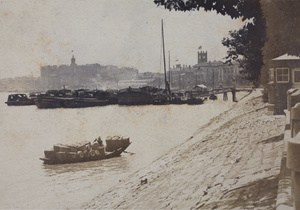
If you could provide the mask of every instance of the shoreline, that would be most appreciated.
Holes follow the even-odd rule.
[[[283,144],[283,137],[285,121],[285,116],[267,116],[266,104],[262,100],[262,95],[259,89],[242,99],[227,111],[212,119],[206,124],[197,130],[190,138],[144,168],[130,175],[125,179],[120,181],[106,192],[86,203],[80,208],[91,209],[169,209],[222,208],[226,209],[241,208],[245,209],[262,208],[275,208],[276,204],[277,190]]]

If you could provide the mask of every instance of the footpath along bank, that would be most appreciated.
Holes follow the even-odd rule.
[[[279,176],[283,146],[283,137],[285,122],[285,116],[267,116],[266,104],[262,100],[261,90],[256,90],[238,102],[229,110],[214,118],[207,124],[203,126],[184,143],[174,148],[168,153],[164,155],[145,168],[136,172],[118,183],[107,192],[96,197],[81,208],[114,209],[216,209],[275,209]]]

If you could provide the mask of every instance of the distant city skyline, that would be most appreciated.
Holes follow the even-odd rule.
[[[171,66],[179,63],[189,65],[197,64],[197,53],[200,46],[202,51],[208,51],[208,61],[221,60],[226,56],[227,47],[222,46],[221,41],[223,37],[227,37],[229,30],[235,30],[243,26],[241,19],[232,20],[227,16],[218,15],[214,12],[195,11],[191,12],[183,12],[169,11],[154,4],[152,0],[129,0],[125,1],[119,0],[47,0],[43,1],[35,0],[20,1],[16,0],[2,0],[0,10],[1,22],[0,57],[1,61],[0,72],[0,79],[21,76],[40,76],[40,67],[47,65],[69,65],[73,54],[76,59],[76,63],[80,65],[98,63],[102,65],[113,65],[137,68],[141,72],[163,72],[161,48],[161,19],[164,20],[166,56],[168,60],[168,50],[171,54]]]

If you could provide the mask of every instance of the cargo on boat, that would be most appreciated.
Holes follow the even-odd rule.
[[[71,163],[92,161],[106,159],[120,156],[126,149],[131,143],[129,137],[113,136],[115,137],[106,137],[106,144],[104,146],[100,136],[96,139],[92,143],[87,141],[73,144],[69,145],[61,144],[55,144],[51,150],[45,150],[44,153],[45,157],[40,159],[46,164],[62,164]]]
[[[9,106],[20,106],[33,105],[35,104],[34,99],[33,97],[29,97],[25,94],[10,94],[8,97],[7,101],[5,103]]]

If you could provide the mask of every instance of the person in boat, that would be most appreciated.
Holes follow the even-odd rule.
[[[9,95],[9,96],[8,100],[11,101],[15,101],[15,96],[13,95]]]
[[[98,143],[100,147],[103,147],[103,140],[102,142],[101,137],[99,137],[93,141]]]

